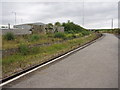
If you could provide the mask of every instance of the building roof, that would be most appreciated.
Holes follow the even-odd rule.
[[[36,23],[30,23],[28,24],[39,25],[44,25],[44,23],[38,22]]]
[[[14,26],[26,25],[44,25],[46,24],[39,22],[35,22],[37,23],[28,23],[15,25]]]

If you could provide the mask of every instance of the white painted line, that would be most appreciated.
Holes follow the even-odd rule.
[[[0,84],[0,87],[1,87],[13,81],[18,79],[32,72],[37,70],[36,70],[56,61],[63,58],[63,57],[70,55],[71,53],[75,52],[83,48],[85,48],[86,46],[91,45],[92,43],[96,42],[98,39],[65,54],[65,55],[63,55],[51,61],[48,62],[40,66],[37,67],[12,79]],[[99,38],[100,39],[100,38]]]

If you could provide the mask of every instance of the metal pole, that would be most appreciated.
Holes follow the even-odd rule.
[[[15,13],[15,26],[16,24],[16,11]]]
[[[16,12],[11,12],[15,14],[15,26],[16,24]]]
[[[84,25],[84,8],[85,8],[84,4],[84,0],[83,1],[83,27]]]
[[[113,29],[113,19],[112,17],[111,29]]]

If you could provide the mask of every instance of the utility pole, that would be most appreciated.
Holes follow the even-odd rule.
[[[120,0],[118,3],[118,28],[120,28]]]
[[[23,23],[23,19],[21,19],[21,23]]]
[[[83,27],[84,25],[84,11],[85,7],[84,4],[84,0],[83,1]]]
[[[15,26],[16,24],[16,12],[11,12],[14,13],[15,17]]]
[[[112,30],[113,28],[113,19],[112,17],[111,28]]]

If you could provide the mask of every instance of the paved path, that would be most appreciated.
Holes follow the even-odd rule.
[[[70,56],[43,69],[42,70],[40,69],[15,81],[7,85],[7,87],[18,88],[117,88],[118,86],[118,38],[113,35],[109,34],[105,34],[107,35],[101,40],[100,40],[93,44],[75,53]]]

